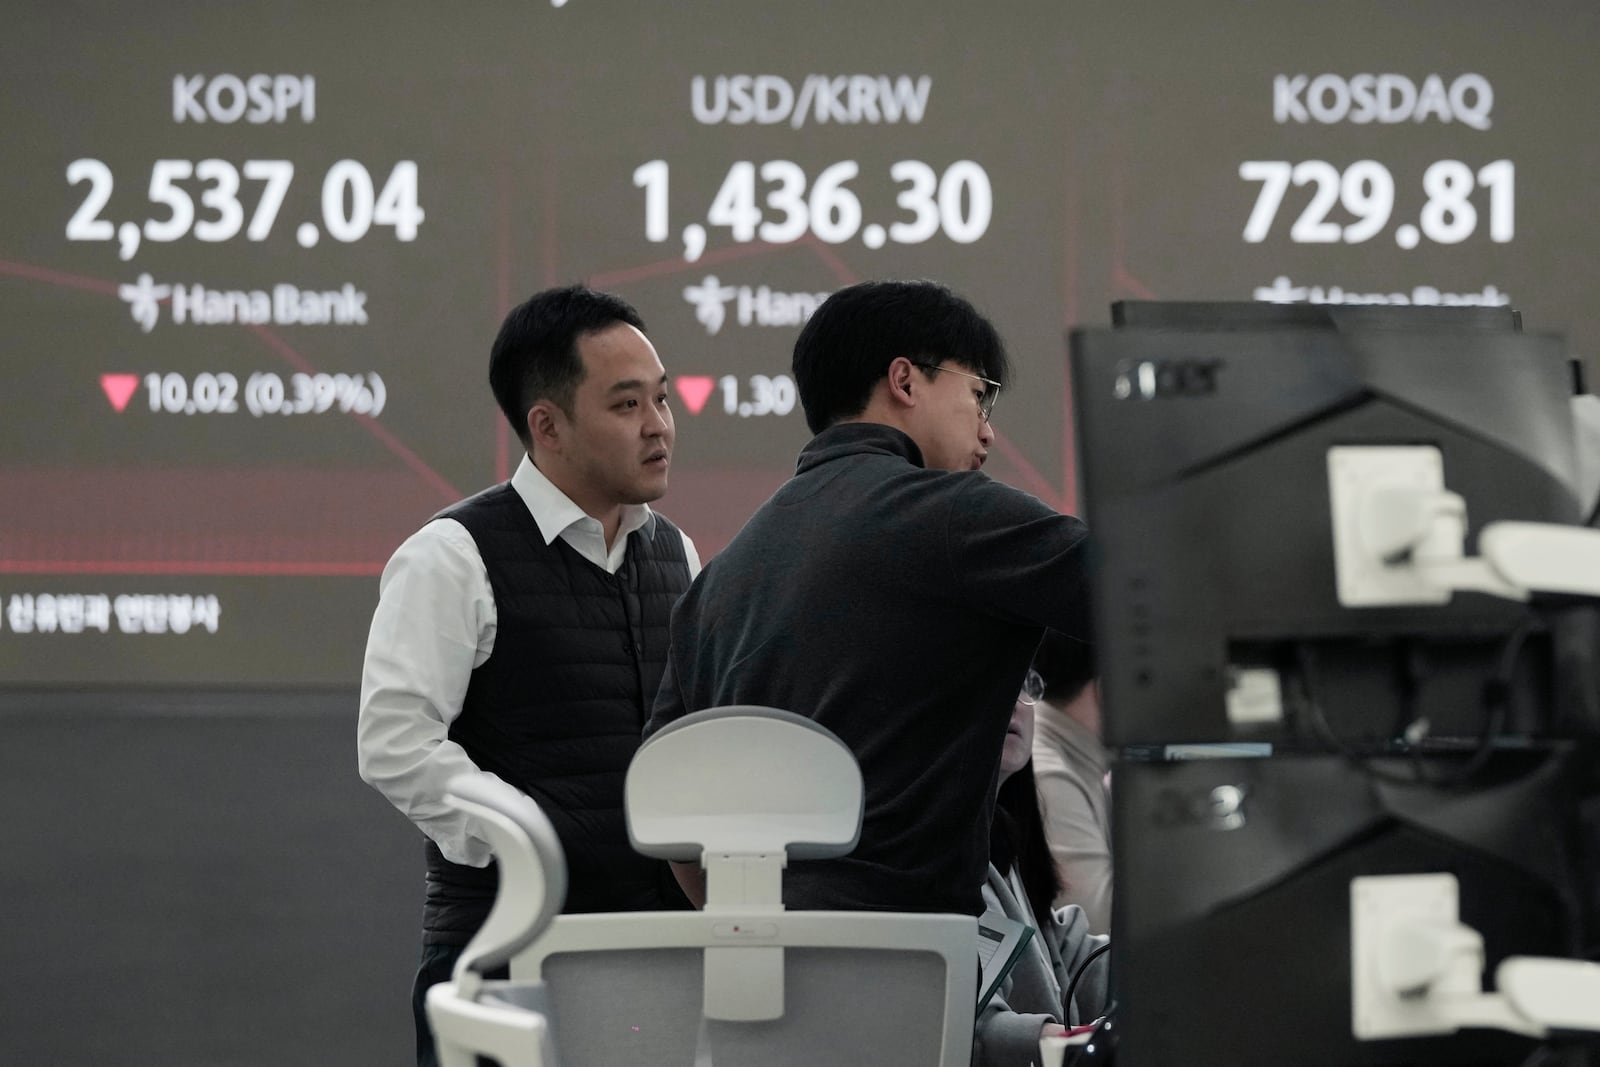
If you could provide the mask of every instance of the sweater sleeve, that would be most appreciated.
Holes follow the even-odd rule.
[[[1012,1011],[1003,998],[1003,990],[998,990],[976,1019],[972,1062],[975,1067],[1031,1067],[1039,1061],[1041,1031],[1045,1024],[1059,1021],[1046,1014],[1020,1013]]]
[[[995,616],[1054,629],[1076,640],[1092,641],[1085,564],[1087,528],[1079,519],[1055,511],[1033,496],[975,472],[952,499],[946,530],[946,546],[952,572],[960,578],[968,599]]]
[[[1065,974],[1061,975],[1063,997],[1074,975],[1084,968],[1092,953],[1109,943],[1109,936],[1091,934],[1084,910],[1074,905],[1053,909],[1051,921],[1041,935],[1052,939],[1057,946]],[[1069,1025],[1082,1024],[1093,1020],[1104,1013],[1109,987],[1109,953],[1105,953],[1088,965],[1073,992],[1073,1003],[1067,1007]]]

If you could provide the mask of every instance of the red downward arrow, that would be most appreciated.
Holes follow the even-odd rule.
[[[139,384],[139,376],[132,374],[102,374],[100,378],[100,384],[114,410],[119,413],[123,412]]]
[[[673,379],[677,391],[691,415],[698,415],[702,410],[715,386],[715,380],[709,376],[681,376]]]

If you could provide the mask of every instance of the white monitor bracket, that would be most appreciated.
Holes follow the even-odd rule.
[[[1482,935],[1458,920],[1458,880],[1451,874],[1364,876],[1352,879],[1350,895],[1352,944],[1352,1032],[1363,1040],[1446,1034],[1465,1028],[1499,1029],[1544,1039],[1556,1032],[1600,1032],[1600,964],[1583,960],[1520,956],[1507,957],[1495,970],[1495,990],[1486,993],[1482,986],[1485,959]]]
[[[1475,592],[1524,601],[1541,594],[1600,598],[1600,531],[1545,523],[1493,522],[1479,532],[1477,557],[1465,555],[1467,516],[1465,500],[1445,488],[1441,452],[1432,446],[1339,446],[1328,449],[1328,466],[1338,598],[1346,608],[1446,604],[1456,592]],[[1581,960],[1509,956],[1496,969],[1494,991],[1483,990],[1485,958],[1482,935],[1458,920],[1458,881],[1449,873],[1355,878],[1351,884],[1352,977],[1352,1031],[1361,1040],[1450,1033],[1463,1028],[1493,1028],[1543,1038],[1555,1031],[1600,1031],[1600,964]]]
[[[1476,592],[1525,601],[1537,593],[1600,598],[1600,531],[1574,526],[1527,522],[1492,522],[1480,530],[1477,557],[1465,556],[1467,517],[1465,500],[1444,488],[1442,453],[1433,446],[1334,446],[1327,453],[1338,598],[1345,607],[1446,604],[1456,592]]]

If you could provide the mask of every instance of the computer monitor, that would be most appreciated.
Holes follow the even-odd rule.
[[[1354,744],[1382,746],[1403,735],[1441,739],[1475,737],[1483,724],[1482,688],[1525,606],[1478,594],[1460,594],[1443,606],[1346,608],[1337,596],[1328,449],[1343,445],[1432,445],[1442,456],[1445,485],[1466,499],[1469,552],[1485,523],[1501,520],[1580,522],[1569,375],[1561,341],[1552,336],[1485,330],[1238,329],[1213,331],[1122,328],[1072,332],[1072,374],[1084,514],[1097,536],[1093,583],[1108,742],[1117,746],[1246,741],[1319,746],[1326,730]],[[1550,687],[1550,637],[1532,634],[1515,666],[1508,732],[1541,736],[1574,713]],[[1314,683],[1326,723],[1298,715],[1290,688],[1297,680]]]
[[[1470,790],[1391,784],[1367,772],[1405,778],[1420,767],[1409,759],[1384,759],[1362,768],[1338,755],[1275,755],[1271,758],[1116,763],[1112,770],[1114,878],[1112,968],[1119,1067],[1236,1067],[1240,1064],[1292,1064],[1296,1067],[1421,1064],[1524,1064],[1536,1043],[1510,1034],[1476,1029],[1446,1036],[1362,1041],[1352,1033],[1350,883],[1355,876],[1452,873],[1460,883],[1460,919],[1483,934],[1488,976],[1509,955],[1580,957],[1594,947],[1580,887],[1593,882],[1572,835],[1582,832],[1578,812],[1594,753],[1568,741],[1542,748],[1498,752]],[[1422,773],[1441,778],[1456,772],[1459,760],[1424,758]]]
[[[1598,650],[1571,623],[1593,610],[1569,604],[1527,605],[1470,593],[1439,605],[1354,608],[1341,604],[1336,583],[1328,453],[1333,446],[1432,446],[1442,458],[1445,485],[1466,500],[1469,553],[1489,521],[1579,522],[1568,368],[1559,339],[1498,328],[1394,328],[1390,322],[1250,326],[1225,311],[1206,326],[1074,331],[1072,369],[1085,514],[1095,538],[1094,595],[1106,741],[1119,752],[1185,743],[1271,742],[1270,758],[1178,761],[1120,759],[1113,765],[1113,961],[1119,1064],[1148,1065],[1522,1063],[1533,1047],[1527,1039],[1478,1029],[1460,1036],[1360,1041],[1352,1035],[1350,881],[1357,875],[1446,872],[1460,880],[1461,919],[1483,933],[1489,971],[1508,954],[1574,956],[1594,951]]]

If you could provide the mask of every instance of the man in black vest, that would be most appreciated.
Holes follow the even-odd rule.
[[[497,886],[490,850],[442,800],[448,781],[458,773],[495,774],[537,800],[559,834],[569,867],[568,913],[686,906],[665,866],[631,851],[624,826],[622,782],[665,664],[669,611],[700,567],[690,539],[647,505],[666,492],[674,429],[665,373],[637,312],[621,299],[577,286],[538,293],[508,315],[492,348],[488,377],[496,399],[527,451],[512,478],[443,511],[401,545],[384,570],[365,658],[358,730],[360,772],[427,836],[423,950],[413,995],[419,1065],[437,1062],[423,1007],[428,986],[449,978],[457,957],[487,916]]]
[[[787,907],[981,913],[999,758],[1017,693],[1045,626],[1087,640],[1083,523],[980,472],[994,437],[988,417],[1010,371],[1003,346],[992,325],[965,300],[932,282],[867,282],[835,292],[819,307],[796,339],[792,368],[813,438],[800,454],[796,474],[760,509],[700,576],[673,612],[671,657],[646,734],[695,709],[732,704],[769,705],[805,715],[833,731],[854,751],[864,775],[865,809],[859,844],[849,856],[791,863],[783,881]],[[692,899],[700,895],[697,869],[676,869]]]

